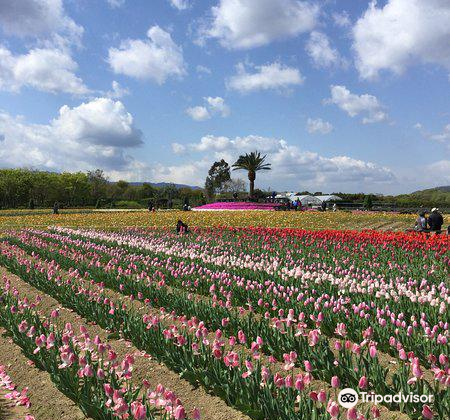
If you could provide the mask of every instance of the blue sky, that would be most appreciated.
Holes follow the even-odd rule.
[[[239,154],[257,149],[267,154],[274,170],[257,177],[257,187],[281,190],[345,191],[352,192],[399,193],[450,183],[450,4],[447,0],[329,1],[269,0],[21,0],[16,2],[0,1],[0,168],[17,166],[60,171],[86,170],[101,167],[112,180],[165,181],[202,185],[209,167],[215,160],[225,158],[231,165]],[[245,174],[233,173],[245,179]]]

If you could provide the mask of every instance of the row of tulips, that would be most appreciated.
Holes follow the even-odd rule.
[[[230,263],[256,271],[265,271],[269,274],[282,274],[286,270],[320,262],[322,267],[345,272],[354,275],[361,273],[371,276],[384,275],[388,269],[391,277],[427,278],[431,281],[440,282],[445,271],[445,264],[449,262],[447,238],[438,236],[431,237],[421,234],[384,233],[380,232],[322,231],[317,232],[298,230],[249,228],[245,229],[220,229],[198,230],[194,228],[195,241],[187,237],[181,238],[168,230],[154,229],[119,232],[109,232],[108,237],[121,243],[145,249],[155,250],[161,248],[168,249],[172,255],[195,257],[205,256],[211,261],[219,265],[226,265]],[[87,231],[57,228],[61,231],[81,232],[85,235],[95,235],[97,231]],[[104,232],[99,233],[105,237]]]
[[[345,348],[340,354],[340,361],[336,360],[337,365],[346,366],[346,361],[348,366],[351,366],[353,362],[351,356],[359,358],[359,361],[363,361],[364,363],[368,363],[371,359],[376,360],[374,357],[377,349],[373,346],[367,345],[370,349],[369,351],[371,354],[364,358],[356,351],[355,347],[351,347],[352,350],[347,352],[346,353]],[[415,385],[414,381],[408,381],[408,375],[410,374],[408,370],[404,370],[402,376],[395,379],[394,377],[394,383],[402,385],[401,389],[404,393],[410,391],[414,389]],[[358,381],[358,386],[362,389],[367,388],[369,381],[367,377],[364,374]],[[440,396],[441,394],[444,399],[447,398],[445,391],[441,392],[436,388],[433,392],[437,393],[437,399],[440,400],[439,394]],[[259,345],[263,346],[263,340],[259,337],[259,344],[256,342],[252,343],[252,348],[253,348]],[[406,411],[410,411],[413,413],[417,412],[417,407],[406,407]],[[377,391],[385,391],[384,393],[392,392],[396,389],[388,389],[386,386],[383,390],[378,389]],[[419,383],[422,384],[426,383],[422,381],[423,373],[422,375],[414,376],[413,374],[413,378],[420,379]],[[336,383],[338,376],[335,376],[331,379]],[[357,368],[360,373],[364,370],[355,366],[356,370]],[[242,339],[243,334],[240,330],[241,336],[240,341],[245,340],[245,338]],[[344,369],[340,371],[342,372],[351,372],[348,368],[347,371]],[[410,359],[414,359],[414,355],[409,354]],[[384,380],[376,382],[380,384],[384,384]],[[313,357],[320,357],[320,355],[316,353]],[[345,346],[346,350],[350,350],[349,346]],[[315,376],[319,371],[313,371]],[[428,384],[424,386],[429,390]],[[284,355],[285,361],[287,356],[285,353]],[[441,360],[445,362],[445,358]],[[443,406],[444,411],[446,406]],[[369,369],[371,365],[369,362]],[[412,362],[410,366],[413,366]],[[340,376],[344,378],[346,376]],[[123,284],[124,288],[126,286]]]
[[[244,275],[249,279],[260,279],[260,271],[266,272],[274,279],[280,278],[280,282],[285,286],[296,285],[303,280],[310,280],[316,283],[325,282],[331,283],[337,288],[331,289],[339,293],[346,292],[368,294],[395,302],[406,297],[406,310],[411,306],[411,302],[418,302],[421,306],[427,305],[438,308],[441,313],[446,310],[446,306],[450,301],[448,286],[443,282],[444,276],[437,277],[440,281],[438,286],[429,280],[406,279],[402,277],[392,277],[392,263],[388,268],[389,276],[387,280],[379,275],[373,280],[373,274],[366,270],[362,275],[348,270],[341,270],[339,276],[327,269],[326,263],[309,266],[303,264],[303,258],[296,259],[294,268],[291,269],[285,261],[279,261],[272,263],[265,261],[262,267],[258,267],[257,276],[253,275],[255,271],[248,268],[241,260],[250,261],[253,265],[258,258],[258,254],[252,253],[239,261],[234,258],[231,266],[225,265],[229,274]],[[105,232],[85,232],[66,229],[58,229],[71,234],[80,234],[86,238],[94,238],[103,242],[107,240],[122,244],[134,243],[133,248],[140,252],[152,251],[150,255],[166,255],[180,257],[179,246],[183,251],[184,255],[193,245],[197,253],[189,254],[189,260],[199,260],[202,266],[208,266],[211,261],[223,266],[224,257],[232,252],[232,244],[225,243],[229,248],[224,252],[225,245],[218,248],[213,246],[207,254],[205,248],[196,243],[204,238],[200,235],[196,236],[194,241],[195,245],[190,244],[181,239],[176,248],[165,238],[171,235],[164,236],[164,241],[170,243],[163,246],[157,238],[133,237],[133,243],[129,239],[129,235]],[[274,266],[280,270],[281,276],[266,268]],[[439,266],[441,275],[448,264],[444,261]],[[214,254],[217,250],[221,260],[219,262]],[[326,260],[325,256],[317,254],[322,261]],[[294,278],[292,282],[287,281],[290,277]],[[335,260],[334,249],[331,249],[333,256]],[[214,237],[221,236],[219,231]],[[432,311],[433,316],[439,311]],[[436,271],[433,265],[431,272]]]
[[[40,299],[37,295],[35,302],[30,302],[27,298],[22,300],[7,278],[3,278],[4,283],[1,291],[0,324],[8,330],[16,344],[20,346],[27,357],[38,367],[48,372],[56,386],[79,406],[88,417],[98,420],[107,420],[132,418],[137,420],[168,419],[181,420],[187,418],[186,410],[174,393],[160,385],[152,390],[148,381],[144,380],[142,386],[136,387],[131,382],[134,360],[134,355],[128,354],[121,362],[108,343],[103,343],[98,336],[91,337],[83,325],[78,335],[69,322],[62,328],[55,322],[59,315],[58,311],[53,311],[49,317],[41,317],[36,308],[39,304]],[[201,419],[197,409],[192,414],[192,419]],[[21,402],[27,396],[21,392]]]
[[[269,310],[291,312],[298,307],[299,299],[303,301],[302,313],[310,327],[317,327],[318,323],[322,331],[328,334],[337,332],[341,336],[349,334],[351,339],[359,340],[363,332],[370,327],[374,328],[375,338],[380,344],[381,349],[395,355],[403,348],[414,350],[425,364],[432,351],[441,351],[448,354],[448,324],[442,320],[442,315],[436,310],[430,315],[431,308],[425,308],[420,318],[397,311],[399,302],[389,305],[375,305],[373,301],[367,302],[354,295],[342,296],[341,290],[334,294],[329,288],[319,295],[322,286],[315,281],[310,292],[307,282],[302,290],[296,289],[297,300],[293,291],[274,292],[278,289],[283,289],[284,285],[277,285],[272,282],[268,285],[255,281],[250,282],[223,272],[211,272],[200,266],[188,265],[183,260],[177,263],[174,259],[163,260],[159,257],[145,258],[139,255],[128,254],[121,262],[116,249],[109,249],[102,245],[89,244],[90,253],[85,246],[79,251],[70,241],[79,243],[68,238],[61,237],[61,250],[57,246],[48,257],[66,254],[80,262],[104,265],[106,270],[119,271],[119,275],[133,274],[139,277],[152,275],[150,273],[164,274],[163,279],[168,285],[185,288],[190,287],[198,293],[210,294],[221,303],[217,297],[221,292],[226,306],[229,302],[235,306],[251,304],[251,309],[264,315]],[[33,237],[25,235],[21,239],[27,248],[32,249]],[[34,247],[42,250],[46,244],[42,242],[35,242]],[[419,309],[409,302],[411,313],[417,313]],[[108,252],[104,259],[98,254]],[[264,302],[271,295],[274,299]],[[349,328],[341,328],[344,324]]]
[[[57,273],[57,267],[33,266],[29,260],[16,260],[12,254],[7,257],[3,251],[0,263],[32,285],[45,292],[86,318],[111,331],[120,332],[140,349],[152,355],[193,383],[201,385],[254,419],[272,418],[289,419],[317,419],[338,418],[339,410],[337,403],[326,394],[318,401],[315,393],[309,394],[312,377],[310,373],[305,377],[292,378],[287,381],[277,373],[273,374],[270,368],[261,364],[258,360],[248,359],[244,356],[235,358],[233,363],[229,363],[229,355],[222,350],[225,343],[219,339],[209,342],[206,338],[208,331],[202,323],[195,323],[194,332],[187,322],[182,330],[177,330],[175,326],[164,328],[158,317],[141,315],[122,305],[116,304],[100,293],[80,285],[73,279],[63,279]],[[295,388],[293,383],[298,380],[299,385]],[[245,371],[252,373],[244,376]]]

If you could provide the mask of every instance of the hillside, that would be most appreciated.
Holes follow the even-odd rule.
[[[450,186],[442,186],[439,187],[417,191],[409,194],[400,195],[396,197],[399,202],[406,201],[414,201],[421,205],[425,206],[429,206],[431,205],[441,207],[450,207]]]

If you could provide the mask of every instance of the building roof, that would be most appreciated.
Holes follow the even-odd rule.
[[[323,202],[324,201],[338,201],[342,200],[342,198],[336,195],[318,195],[320,196],[315,196]]]

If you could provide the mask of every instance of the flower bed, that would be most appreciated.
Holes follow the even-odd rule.
[[[272,211],[281,206],[277,203],[264,203],[242,202],[216,202],[214,203],[210,203],[202,206],[196,207],[192,210],[197,211],[211,211],[230,210],[234,211],[257,210],[267,210]]]

